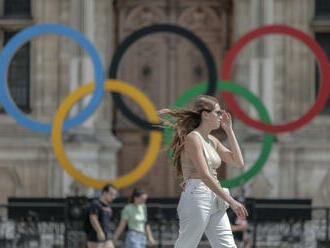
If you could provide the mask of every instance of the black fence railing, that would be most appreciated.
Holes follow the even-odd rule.
[[[253,247],[272,247],[313,248],[330,248],[329,231],[329,218],[330,208],[322,207],[315,207],[310,209],[313,217],[309,220],[285,220],[274,222],[270,222],[250,221],[250,242]]]
[[[83,224],[89,200],[85,198],[47,199],[27,199],[10,200],[8,204],[0,206],[0,248],[86,248],[86,237],[83,231]],[[322,207],[311,207],[308,201],[293,202],[289,201],[253,201],[247,203],[250,214],[246,242],[252,247],[260,248],[264,247],[323,248],[330,247],[329,235],[330,221],[330,208]],[[148,213],[153,234],[157,242],[157,247],[173,247],[178,234],[179,227],[176,211],[178,199],[148,199]],[[120,220],[120,213],[127,199],[116,200],[112,205],[113,211],[112,230],[116,228]],[[211,247],[204,235],[199,247]],[[116,247],[123,247],[124,234],[120,242]],[[238,248],[245,247],[242,243],[238,243]]]

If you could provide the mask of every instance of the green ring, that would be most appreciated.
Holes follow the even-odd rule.
[[[248,170],[239,176],[234,178],[221,181],[219,179],[219,183],[224,187],[231,188],[239,186],[245,183],[249,180],[253,178],[262,168],[265,164],[270,154],[272,146],[274,139],[274,135],[269,133],[264,133],[263,146],[261,153],[258,159],[252,167]],[[235,83],[231,82],[217,81],[217,90],[229,91],[241,96],[254,105],[259,115],[261,121],[268,123],[271,123],[270,118],[266,109],[260,99],[258,98],[246,88]],[[183,107],[187,103],[194,97],[205,93],[207,89],[207,83],[203,82],[193,86],[181,95],[176,101],[173,106],[173,108]],[[167,145],[171,143],[172,137],[173,129],[169,128],[165,128],[163,131],[164,137],[164,144]],[[169,155],[172,153],[169,151]]]

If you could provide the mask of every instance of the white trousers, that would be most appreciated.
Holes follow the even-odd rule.
[[[215,199],[216,195],[199,179],[188,179],[184,190],[181,194],[180,200],[177,208],[179,219],[179,236],[175,244],[175,248],[196,248],[200,242],[204,231],[210,243],[212,248],[236,248],[229,220],[225,209],[218,210]]]

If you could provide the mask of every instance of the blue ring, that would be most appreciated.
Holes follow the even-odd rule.
[[[72,118],[65,120],[63,127],[63,130],[67,130],[78,125],[88,118],[96,110],[102,99],[104,91],[104,87],[105,75],[102,62],[96,49],[92,43],[82,34],[78,31],[67,26],[56,24],[40,24],[29,27],[23,30],[13,37],[6,45],[2,51],[0,57],[1,64],[0,65],[0,101],[6,112],[20,124],[25,127],[37,132],[44,133],[50,133],[52,128],[51,124],[37,121],[27,117],[24,113],[19,110],[10,96],[7,85],[7,72],[9,63],[14,53],[24,42],[33,37],[43,34],[56,34],[63,35],[77,42],[90,56],[93,62],[95,79],[95,86],[94,93],[90,101],[82,111]]]

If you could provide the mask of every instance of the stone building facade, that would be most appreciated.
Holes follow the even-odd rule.
[[[29,44],[28,56],[21,58],[17,56],[10,65],[14,76],[22,72],[22,66],[28,69],[29,73],[22,79],[15,78],[9,82],[12,95],[19,94],[10,85],[21,79],[23,85],[28,85],[29,102],[22,106],[28,117],[44,122],[51,122],[58,107],[68,94],[81,85],[94,81],[93,67],[88,57],[75,42],[66,37],[57,35],[42,35],[32,39]],[[74,181],[59,165],[54,155],[49,134],[39,134],[24,128],[17,123],[9,116],[2,111],[0,121],[1,138],[0,145],[0,174],[1,202],[6,202],[7,196],[28,197],[60,197],[71,195],[90,193],[91,190]],[[95,46],[99,53],[106,69],[110,60],[113,47],[113,37],[112,2],[105,0],[96,1],[82,0],[54,0],[8,1],[0,1],[2,14],[0,22],[1,32],[1,45],[5,42],[4,38],[7,33],[16,32],[31,25],[43,23],[59,23],[75,28],[83,33]],[[65,141],[65,149],[68,156],[77,168],[90,176],[100,178],[113,178],[117,173],[116,163],[117,159],[116,155],[121,143],[111,134],[111,102],[109,97],[105,96],[101,105],[93,116],[79,126],[65,133],[63,137]],[[70,116],[76,114],[88,100],[87,97],[70,111]],[[17,52],[19,56],[21,52]]]
[[[235,72],[235,80],[239,83],[246,86],[253,92],[262,99],[271,116],[273,123],[282,124],[296,120],[308,111],[315,102],[318,91],[319,80],[315,58],[312,52],[302,43],[291,37],[279,35],[270,35],[263,39],[258,39],[253,42],[242,51],[236,61]],[[318,115],[308,124],[293,132],[277,134],[270,158],[260,174],[243,187],[247,196],[257,197],[286,198],[308,198],[313,199],[313,205],[330,205],[330,187],[329,126],[329,104],[326,104],[322,112]],[[329,2],[320,0],[312,1],[307,0],[299,1],[272,0],[268,1],[256,0],[247,1],[237,0],[234,5],[234,41],[249,31],[262,25],[275,24],[289,25],[306,33],[317,40],[329,56],[329,8]],[[260,139],[262,132],[251,129],[237,121],[237,127],[244,151],[244,155],[248,165],[253,164],[260,151]],[[245,110],[252,116],[256,116],[253,110],[246,106]]]
[[[24,0],[0,0],[0,39],[4,44],[10,32],[17,31],[34,24],[51,22],[64,24],[80,30],[96,47],[103,60],[104,68],[108,71],[113,51],[124,38],[139,28],[156,23],[170,23],[182,26],[194,32],[206,43],[214,56],[219,74],[223,60],[232,43],[248,31],[262,25],[277,23],[291,25],[318,39],[321,45],[327,43],[329,28],[326,1],[315,0],[167,0],[94,0],[30,0],[30,15],[14,14],[6,2],[24,2]],[[233,77],[236,82],[245,86],[262,99],[274,123],[279,124],[297,119],[313,105],[317,94],[317,71],[313,54],[302,44],[292,38],[275,35],[271,35],[264,39],[258,39],[243,49],[236,60]],[[327,106],[311,123],[296,131],[277,135],[270,157],[262,171],[252,180],[240,187],[233,189],[233,193],[242,193],[251,197],[292,198],[312,198],[314,205],[328,205],[330,197],[329,146],[328,142],[330,119]],[[2,112],[0,119],[0,174],[1,202],[5,202],[8,196],[45,197],[62,197],[67,195],[91,193],[91,190],[77,183],[60,168],[53,154],[49,135],[41,135],[21,127],[9,116]],[[120,64],[118,78],[137,87],[147,94],[158,109],[171,105],[179,95],[196,83],[207,80],[207,70],[201,54],[185,39],[169,34],[155,34],[144,38],[135,43],[125,55]],[[148,142],[148,132],[137,127],[126,119],[113,104],[110,95],[106,94],[102,103],[94,115],[80,126],[64,133],[66,152],[74,164],[85,173],[91,176],[103,178],[114,178],[130,171],[143,156]],[[29,107],[26,111],[29,117],[46,122],[51,121],[59,105],[68,94],[81,85],[93,80],[93,67],[87,55],[71,40],[62,36],[46,35],[32,39],[29,46]],[[135,185],[145,188],[153,196],[178,196],[179,190],[172,170],[168,163],[166,152],[162,150],[151,171]],[[245,157],[246,167],[243,171],[226,166],[220,173],[222,177],[231,178],[241,174],[251,166],[259,155],[262,144],[262,132],[249,128],[235,117],[234,126]],[[143,117],[142,110],[132,101],[124,97],[124,101]],[[256,112],[241,100],[243,108],[250,116],[256,117]],[[87,98],[70,112],[71,117],[85,105]],[[130,191],[130,187],[120,192],[125,195]]]

